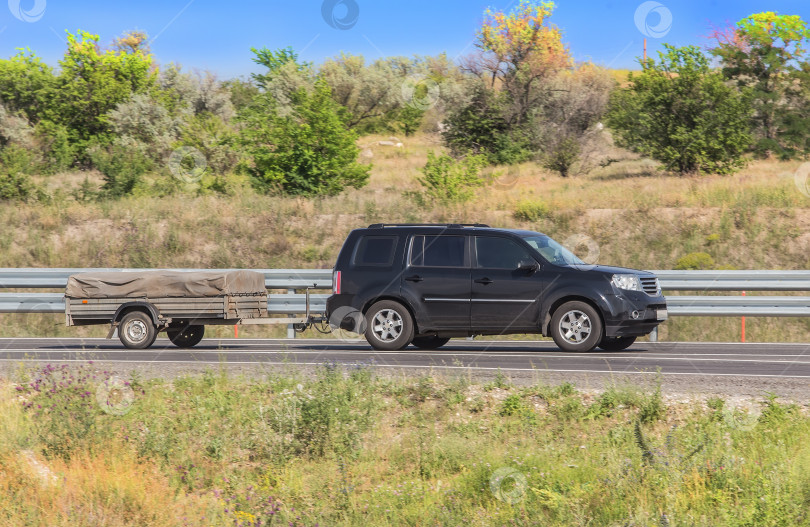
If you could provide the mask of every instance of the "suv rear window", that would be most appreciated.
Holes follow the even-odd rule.
[[[353,260],[354,266],[389,266],[392,264],[397,240],[397,236],[364,236],[359,241],[356,248]]]
[[[464,267],[465,255],[465,237],[461,236],[414,236],[412,241],[410,265],[414,266],[437,267]]]

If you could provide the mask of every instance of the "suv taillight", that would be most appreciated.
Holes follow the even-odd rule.
[[[333,274],[333,294],[341,294],[341,271],[334,271]]]

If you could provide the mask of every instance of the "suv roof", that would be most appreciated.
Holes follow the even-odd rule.
[[[466,223],[375,223],[377,224],[372,224],[367,227],[369,229],[379,229],[389,227],[435,227],[456,228],[467,227],[490,228],[489,225],[478,223],[464,224]]]
[[[481,229],[490,232],[497,232],[508,233],[516,235],[526,235],[543,234],[539,232],[522,229],[513,229],[493,227],[485,224],[477,223],[378,223],[369,225],[366,229],[357,229],[361,231],[366,230],[389,229],[393,228],[402,229],[424,229],[428,228],[445,229],[472,229],[470,230]]]

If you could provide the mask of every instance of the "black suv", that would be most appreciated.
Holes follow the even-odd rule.
[[[421,349],[437,349],[453,337],[533,333],[551,336],[559,348],[568,351],[589,351],[597,347],[612,351],[626,349],[638,337],[649,333],[667,318],[666,304],[656,276],[646,271],[586,264],[556,241],[538,232],[493,228],[479,224],[375,224],[363,229],[352,230],[345,242],[334,269],[333,292],[327,302],[327,316],[332,326],[364,334],[368,342],[377,350],[401,350],[410,343]]]

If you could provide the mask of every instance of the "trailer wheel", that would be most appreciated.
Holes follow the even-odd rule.
[[[150,347],[155,341],[157,334],[157,329],[148,315],[141,311],[130,311],[123,316],[118,326],[119,338],[122,343],[126,348],[133,349],[144,349]]]
[[[173,344],[181,348],[189,348],[198,344],[203,339],[204,333],[204,325],[187,325],[180,327],[170,327],[166,329],[168,337]]]

